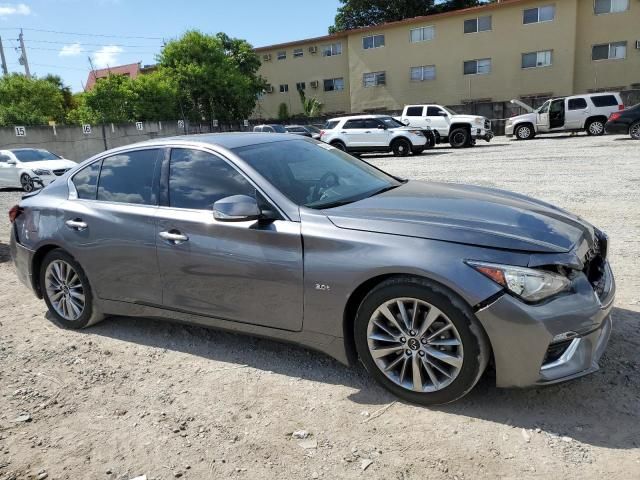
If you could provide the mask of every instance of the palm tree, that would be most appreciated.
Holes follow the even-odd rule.
[[[307,98],[303,89],[298,90],[300,97],[303,111],[306,117],[310,118],[319,116],[323,108],[323,104],[315,97]]]

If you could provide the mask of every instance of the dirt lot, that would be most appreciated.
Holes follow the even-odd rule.
[[[258,478],[265,479],[313,478],[430,479],[527,478],[640,479],[640,143],[621,137],[586,138],[582,136],[550,138],[518,143],[501,138],[471,150],[455,151],[441,147],[422,156],[399,159],[381,156],[369,161],[404,177],[495,186],[535,196],[574,211],[607,231],[611,238],[611,258],[618,284],[614,332],[598,373],[570,383],[541,389],[497,390],[487,376],[468,397],[450,406],[428,409],[400,403],[370,380],[361,367],[351,370],[318,353],[270,341],[147,320],[114,317],[84,332],[61,330],[46,318],[44,305],[16,280],[8,252],[8,223],[3,212],[0,221],[0,480],[29,478],[72,479],[127,479],[145,474],[148,479]],[[0,191],[0,211],[5,212],[20,197],[19,191]],[[292,431],[308,431],[307,439],[292,438]]]

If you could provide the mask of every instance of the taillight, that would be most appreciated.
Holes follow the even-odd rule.
[[[10,223],[14,223],[17,218],[23,211],[23,210],[20,206],[16,205],[9,210],[9,219]]]
[[[619,106],[618,104],[618,110],[620,111],[624,110],[625,107],[624,104],[620,104]]]
[[[320,136],[322,137],[325,133],[325,131],[323,130],[320,131]]]
[[[619,113],[612,113],[609,118],[609,121],[614,121],[621,117],[621,114]]]

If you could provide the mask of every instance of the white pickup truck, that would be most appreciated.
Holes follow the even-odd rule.
[[[429,127],[440,137],[440,141],[448,142],[454,148],[460,148],[473,146],[478,138],[490,142],[494,135],[491,129],[491,123],[486,117],[471,115],[460,115],[446,107],[438,105],[406,105],[403,110],[402,115],[396,118],[406,125],[420,128]]]

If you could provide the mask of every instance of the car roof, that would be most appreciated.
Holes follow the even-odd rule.
[[[288,141],[300,141],[302,137],[272,133],[250,132],[231,132],[229,133],[199,134],[168,137],[144,141],[120,147],[112,150],[113,152],[120,151],[147,146],[152,147],[160,147],[172,145],[186,146],[201,145],[215,145],[230,150],[247,146],[261,144]]]
[[[15,148],[13,149],[9,149],[6,151],[14,152],[33,151],[45,151],[51,153],[50,151],[42,148]]]
[[[371,119],[388,117],[391,115],[375,114],[368,114],[366,115],[360,115],[350,116],[338,117],[327,120],[330,121],[339,121],[343,120],[362,119]]]

